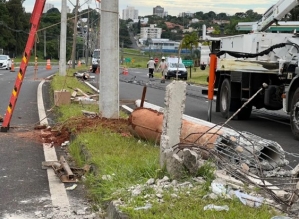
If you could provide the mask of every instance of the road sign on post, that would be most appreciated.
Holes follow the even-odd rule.
[[[194,65],[194,64],[193,60],[182,60],[182,61],[185,66],[185,67],[189,67]]]
[[[195,65],[194,64],[193,60],[182,60],[182,61],[186,68],[189,67],[190,67],[190,79],[191,77],[191,67]]]
[[[154,59],[155,63],[158,63],[160,61],[158,60],[160,59],[156,58]]]
[[[131,58],[125,58],[125,62],[128,63],[132,62],[131,61]]]

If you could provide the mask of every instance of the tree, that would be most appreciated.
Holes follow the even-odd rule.
[[[292,21],[298,21],[299,19],[299,6],[296,7],[290,11],[290,15],[291,15],[289,19]]]
[[[217,14],[216,18],[219,20],[227,20],[228,18],[227,14],[225,13],[221,13]]]
[[[10,0],[5,3],[9,17],[6,17],[6,20],[4,21],[6,26],[9,30],[6,35],[5,39],[7,42],[6,49],[9,50],[11,55],[21,54],[24,50],[25,44],[26,43],[30,27],[29,25],[28,18],[22,5],[22,1],[18,0]],[[1,13],[2,15],[2,10]],[[26,37],[23,36],[25,35]]]
[[[47,13],[47,14],[52,13],[60,14],[60,11],[56,8],[52,8],[48,10]]]
[[[199,44],[198,42],[199,40],[197,32],[193,32],[189,34],[187,34],[185,35],[181,43],[180,47],[183,48],[189,49],[191,53],[191,57],[193,53],[193,48],[197,49]]]

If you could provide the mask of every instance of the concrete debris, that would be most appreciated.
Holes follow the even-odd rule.
[[[228,194],[228,190],[230,190],[226,186],[224,181],[218,178],[218,179],[213,180],[211,184],[211,189],[214,194],[221,196],[226,196]]]
[[[45,169],[49,168],[49,167],[53,169],[56,175],[60,178],[61,182],[67,183],[70,182],[77,182],[85,173],[90,171],[90,167],[89,165],[85,165],[84,168],[82,168],[70,167],[66,160],[63,156],[61,156],[59,161],[48,161],[42,162],[42,168]]]
[[[68,187],[66,187],[66,190],[74,190],[77,186],[77,184],[73,184],[72,186]]]
[[[146,210],[152,208],[152,204],[148,203],[146,205],[142,207],[137,207],[133,209],[135,210]]]
[[[153,185],[155,182],[155,180],[156,179],[152,178],[150,179],[145,183],[148,185]]]
[[[112,180],[112,176],[110,175],[104,175],[100,178],[102,178],[102,180],[111,181]]]
[[[218,206],[213,204],[209,204],[211,205],[208,205],[204,207],[204,211],[208,210],[223,211],[229,211],[229,207],[226,205],[222,206]]]
[[[85,110],[81,110],[81,111],[84,116],[93,118],[98,116],[98,113]]]
[[[293,219],[291,218],[286,216],[280,215],[282,216],[275,216],[270,219]]]
[[[281,146],[276,142],[262,138],[253,134],[246,132],[241,132],[235,135],[235,140],[231,142],[231,133],[224,133],[221,137],[217,139],[215,146],[218,151],[225,156],[229,156],[231,161],[235,163],[238,162],[242,162],[246,164],[251,167],[260,168],[267,170],[273,170],[274,168],[286,166],[289,162],[285,158],[285,153]],[[236,151],[236,148],[241,146],[243,149],[242,153],[240,150]]]
[[[299,165],[298,163],[296,167],[292,169],[290,173],[295,177],[297,177],[299,173]]]
[[[243,204],[251,207],[260,207],[264,201],[264,198],[262,197],[257,197],[243,193],[237,190],[236,192],[235,190],[235,194]]]
[[[183,161],[178,155],[171,152],[170,152],[166,154],[166,165],[167,171],[170,175],[172,177],[177,179],[181,178],[184,174],[185,170],[183,165]]]
[[[263,171],[264,176],[267,177],[291,177],[292,175],[291,171],[286,170],[282,168],[278,167],[278,168],[273,169],[275,170],[267,171]],[[252,170],[251,172],[253,172]],[[295,177],[297,177],[296,175]]]
[[[184,166],[188,169],[191,174],[194,175],[198,172],[199,166],[199,161],[198,163],[199,158],[199,154],[194,151],[188,149],[184,149],[183,152],[183,158],[184,156],[183,162]]]

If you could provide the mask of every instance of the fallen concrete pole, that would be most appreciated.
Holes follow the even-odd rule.
[[[273,141],[265,139],[247,132],[240,132],[205,121],[188,116],[183,115],[181,134],[180,138],[181,142],[191,142],[210,149],[214,149],[223,156],[227,156],[231,161],[233,163],[245,163],[250,167],[261,168],[265,170],[270,170],[287,165],[289,163],[285,158],[285,152],[279,144]],[[132,134],[143,139],[159,142],[161,137],[163,121],[163,108],[146,102],[144,104],[144,108],[137,108],[130,114],[129,123]],[[139,107],[140,100],[136,100],[136,106]]]
[[[157,143],[160,141],[162,131],[163,123],[163,113],[157,111],[152,109],[146,108],[136,108],[131,114],[129,118],[129,122],[131,130],[131,133],[135,136],[149,141],[153,141]],[[183,119],[182,124],[181,136],[180,137],[181,141],[194,142],[201,144],[206,144],[213,149],[214,143],[218,137],[214,133],[218,130],[214,129],[210,129],[210,127],[197,125],[197,124]],[[223,134],[223,130],[219,130],[217,134]],[[202,135],[206,132],[207,134]]]

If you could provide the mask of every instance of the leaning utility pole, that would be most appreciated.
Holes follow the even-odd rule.
[[[100,101],[99,105],[101,114],[104,118],[119,118],[119,5],[118,0],[101,0],[101,10],[100,33],[105,33],[100,35],[100,47],[101,51],[100,66]]]
[[[61,25],[60,42],[60,46],[59,65],[59,75],[61,76],[65,76],[66,74],[66,36],[67,18],[67,0],[62,0],[61,5]]]
[[[79,0],[76,0],[75,11],[74,26],[73,35],[73,39],[72,54],[72,68],[75,69],[75,64],[76,48],[77,32],[77,18],[78,14]]]

